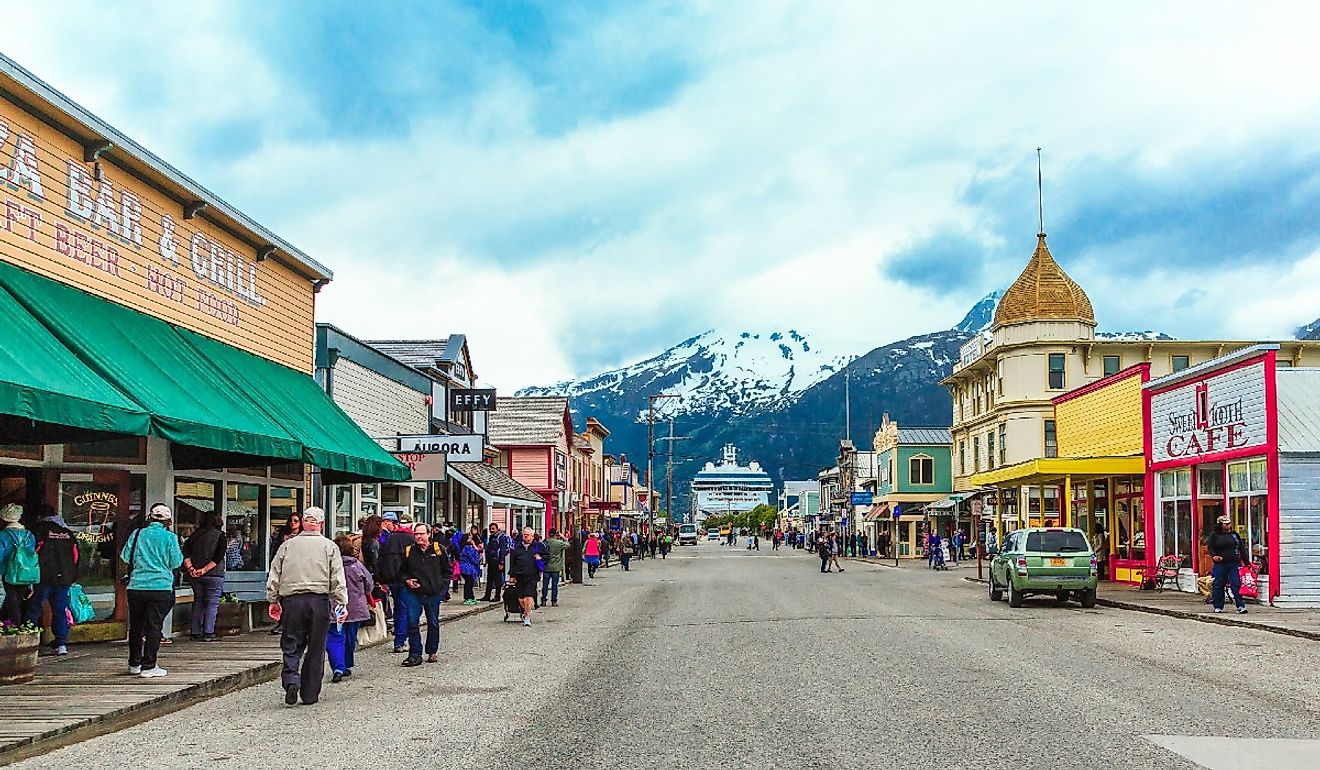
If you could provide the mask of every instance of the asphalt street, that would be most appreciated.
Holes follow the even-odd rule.
[[[15,765],[21,768],[86,766],[135,767],[531,768],[1184,768],[1320,768],[1320,644],[1273,634],[1112,609],[1087,610],[1034,598],[1022,610],[988,602],[984,589],[952,574],[851,563],[844,574],[819,574],[817,560],[798,552],[748,551],[704,543],[623,571],[603,570],[593,584],[567,589],[558,608],[536,612],[532,628],[501,622],[502,611],[486,613],[446,626],[440,664],[402,670],[400,657],[380,648],[365,652],[348,684],[327,685],[321,704],[286,708],[276,683],[257,686]]]

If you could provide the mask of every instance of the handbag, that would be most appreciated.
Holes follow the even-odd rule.
[[[358,630],[358,645],[364,647],[378,644],[386,640],[389,634],[386,624],[383,604],[379,603],[370,608],[372,616],[368,621],[363,621]]]
[[[1239,567],[1240,587],[1240,593],[1243,598],[1258,598],[1259,594],[1259,583],[1258,574],[1252,566],[1242,565]]]

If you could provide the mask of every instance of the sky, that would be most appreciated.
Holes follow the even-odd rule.
[[[888,342],[953,325],[977,299],[1012,282],[1033,251],[1038,227],[1036,147],[1043,147],[1044,219],[1052,253],[1092,298],[1102,330],[1158,330],[1183,338],[1281,338],[1320,315],[1320,64],[1315,38],[1320,8],[1310,3],[1163,3],[589,2],[263,2],[1,2],[0,50],[336,272],[319,297],[317,316],[361,338],[431,338],[466,333],[482,382],[505,389],[584,376],[641,359],[706,329],[804,332],[817,348],[856,356]]]

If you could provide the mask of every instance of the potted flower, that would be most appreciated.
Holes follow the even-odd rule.
[[[29,622],[17,625],[7,621],[0,621],[0,685],[18,684],[32,680],[35,676],[40,639],[40,628]]]
[[[237,636],[243,632],[244,619],[246,606],[242,603],[234,593],[223,593],[218,608],[215,626],[215,633],[220,636]]]

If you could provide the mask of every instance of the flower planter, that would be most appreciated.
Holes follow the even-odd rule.
[[[38,652],[40,644],[40,634],[34,633],[0,636],[0,686],[28,682],[34,678],[37,667]]]
[[[243,633],[245,617],[248,611],[248,605],[244,603],[229,603],[223,602],[218,605],[215,627],[215,634],[219,636],[237,636]]]

